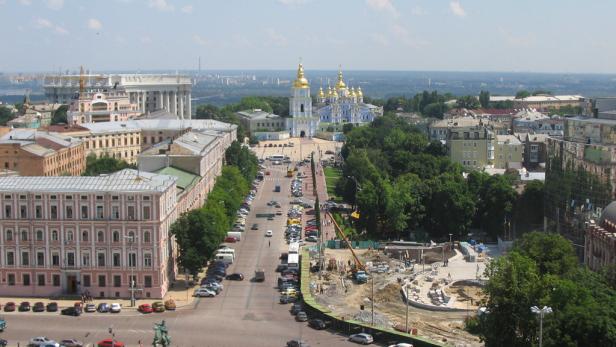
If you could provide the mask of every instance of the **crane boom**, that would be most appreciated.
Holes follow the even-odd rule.
[[[365,271],[365,267],[364,266],[355,253],[351,245],[346,236],[337,223],[329,211],[327,211],[327,213],[332,221],[335,227],[335,230],[344,241],[351,252],[353,256],[357,269]]]

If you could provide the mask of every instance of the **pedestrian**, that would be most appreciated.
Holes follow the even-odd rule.
[[[269,247],[271,247],[271,240],[268,240]]]

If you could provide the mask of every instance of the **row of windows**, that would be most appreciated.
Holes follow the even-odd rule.
[[[34,233],[34,241],[45,241],[45,235],[43,230],[36,230]],[[5,241],[13,241],[15,237],[12,229],[7,229],[5,232]],[[74,236],[73,231],[65,231],[64,238],[65,241],[70,242],[74,241]],[[28,241],[30,238],[28,230],[22,230],[20,234],[20,241]],[[128,242],[132,241],[137,242],[138,238],[133,231],[129,231],[126,237]],[[113,231],[111,240],[116,243],[121,241],[120,231]],[[148,231],[143,231],[143,243],[151,243],[151,233]],[[105,231],[98,231],[96,241],[99,242],[105,242]],[[81,241],[87,242],[89,239],[90,231],[82,231],[81,236]],[[56,230],[51,230],[51,241],[58,241],[59,232]]]
[[[109,219],[116,220],[120,219],[120,206],[111,206],[110,215],[106,215],[104,205],[95,206],[95,215],[90,215],[90,209],[88,205],[81,205],[80,210],[80,219]],[[129,220],[133,220],[137,219],[135,206],[128,205],[125,210],[124,219]],[[52,204],[49,209],[48,219],[59,219],[58,206]],[[151,220],[151,206],[142,206],[141,220]],[[19,206],[19,219],[29,219],[28,206],[24,204]],[[34,219],[43,219],[43,205],[35,205],[34,210]],[[64,219],[74,219],[73,207],[72,204],[65,207]],[[5,205],[4,210],[4,219],[12,219],[13,217],[12,205]]]
[[[62,197],[57,195],[53,194],[48,196],[50,200],[57,200]],[[147,195],[142,195],[141,197],[143,201],[150,201],[152,196]],[[4,200],[12,200],[13,196],[12,194],[4,194]],[[117,201],[121,200],[119,195],[112,195],[110,200]],[[132,201],[136,200],[134,195],[127,195],[125,200]],[[34,197],[35,200],[42,200],[44,195],[39,194],[35,194]],[[95,198],[98,202],[104,200],[104,195],[96,195]],[[66,201],[67,200],[73,200],[73,195],[67,194],[63,196]],[[20,200],[27,200],[27,195],[21,194],[17,194]],[[79,195],[80,200],[88,200],[89,196],[87,195]],[[77,197],[74,198],[77,199]]]
[[[75,252],[67,252],[62,265],[66,267],[77,267]],[[21,251],[20,264],[22,266],[31,266],[30,252],[28,251]],[[123,267],[121,253],[115,252],[112,255],[112,260],[110,265],[114,267]],[[16,266],[16,255],[14,251],[6,251],[6,266]],[[36,252],[36,256],[34,264],[36,266],[46,266],[45,261],[45,252]],[[106,254],[103,252],[97,252],[97,267],[103,267],[107,266],[106,259]],[[57,267],[61,266],[60,256],[58,252],[53,252],[51,258],[51,267]],[[128,267],[137,267],[137,254],[131,251],[128,255]],[[143,267],[152,267],[152,253],[143,253]],[[90,260],[90,253],[82,253],[81,266],[86,267],[92,266]]]
[[[92,287],[92,282],[91,275],[83,274],[81,283],[83,287]],[[45,274],[36,274],[36,285],[41,286],[47,285],[46,276]],[[21,278],[22,280],[21,284],[24,286],[31,286],[31,274],[24,273]],[[143,275],[143,287],[148,288],[152,288],[152,276],[148,275]],[[122,287],[122,275],[112,275],[113,283],[113,287]],[[7,281],[9,286],[16,286],[16,275],[13,273],[7,273]],[[58,274],[52,274],[51,277],[52,278],[51,285],[57,287],[61,286],[60,275]],[[97,283],[99,287],[107,287],[107,275],[99,275]],[[133,276],[132,280],[136,286],[139,286],[138,276]],[[132,281],[130,275],[127,278],[127,284]]]

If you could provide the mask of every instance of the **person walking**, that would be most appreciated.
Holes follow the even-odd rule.
[[[268,240],[268,244],[270,248],[271,246],[271,240]]]

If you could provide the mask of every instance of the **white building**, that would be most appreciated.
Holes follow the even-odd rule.
[[[84,91],[89,93],[99,91],[108,92],[118,88],[128,94],[130,103],[139,104],[139,109],[146,113],[164,109],[176,115],[181,119],[190,119],[192,114],[191,99],[192,81],[190,77],[181,75],[147,74],[125,74],[97,75],[90,74],[86,75],[53,75],[44,77],[44,88],[46,97],[55,102],[67,104],[78,95],[80,87],[80,81],[84,82]]]

